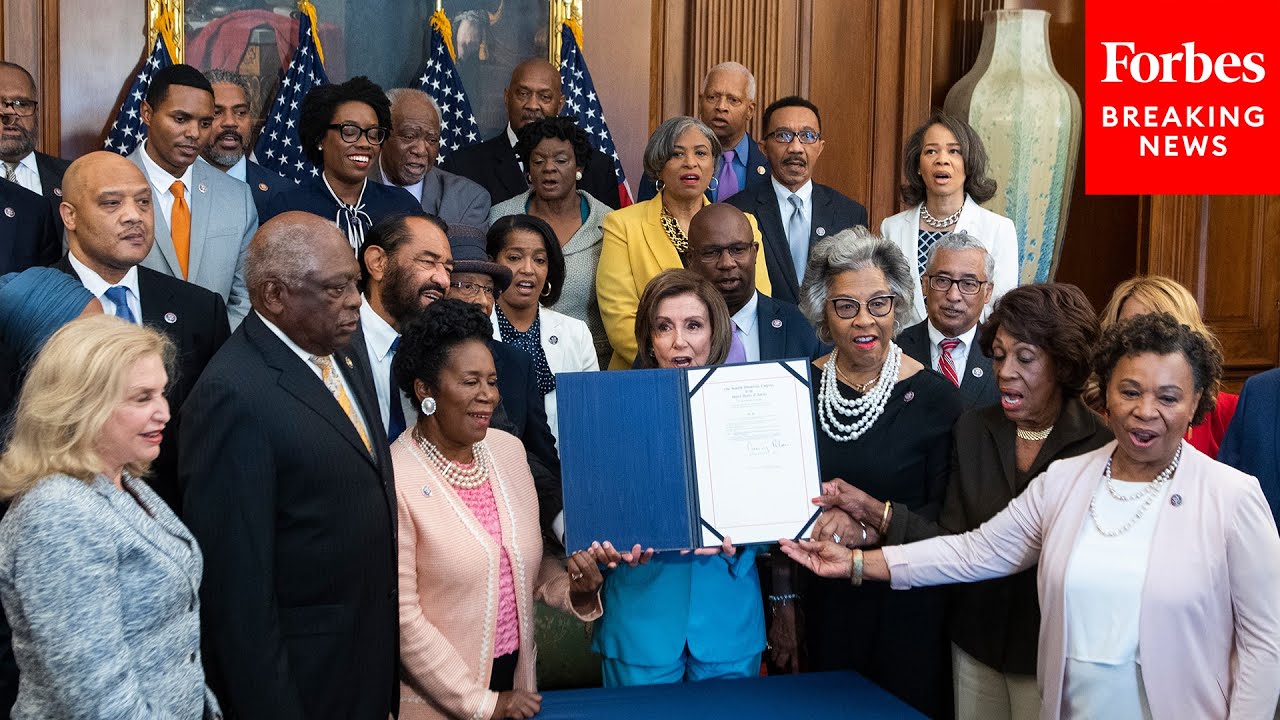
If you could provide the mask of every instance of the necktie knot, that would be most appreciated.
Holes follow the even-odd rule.
[[[728,149],[730,150],[725,150],[722,154],[723,161],[726,165],[730,164],[735,160],[736,156],[736,151],[732,149]]]
[[[16,182],[16,170],[18,166],[18,163],[4,161],[5,179],[12,182]]]
[[[184,198],[185,187],[183,182],[180,180],[176,180],[171,185],[170,189],[175,198],[180,199]]]
[[[795,194],[793,193],[788,196],[788,201],[797,212],[802,210],[802,203],[800,198]]]
[[[125,320],[130,323],[137,323],[133,313],[128,306],[128,288],[124,286],[112,286],[105,291],[104,296],[114,304],[114,316]]]
[[[960,340],[955,338],[948,338],[941,341],[940,346],[942,350],[949,353],[956,349],[960,344]]]

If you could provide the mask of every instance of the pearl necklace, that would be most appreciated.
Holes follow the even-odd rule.
[[[896,344],[890,343],[888,356],[882,366],[879,377],[875,381],[875,386],[870,392],[852,400],[846,399],[840,394],[837,384],[837,369],[838,350],[833,350],[822,372],[818,402],[818,412],[820,423],[825,433],[833,440],[840,442],[856,440],[868,431],[882,413],[896,384],[901,362],[902,351]],[[852,418],[851,424],[843,424],[837,416]]]
[[[963,209],[963,205],[952,214],[941,219],[938,219],[931,215],[927,208],[927,203],[922,203],[920,207],[920,218],[925,224],[935,228],[941,229],[949,227],[957,223]]]
[[[1051,425],[1047,428],[1036,431],[1025,430],[1021,428],[1016,428],[1016,435],[1018,439],[1036,442],[1045,440],[1052,432],[1055,427]]]
[[[1107,537],[1115,537],[1123,534],[1134,527],[1160,494],[1164,486],[1170,479],[1179,464],[1182,452],[1181,444],[1172,461],[1156,478],[1135,494],[1127,496],[1121,495],[1112,485],[1111,467],[1112,459],[1108,460],[1103,474],[1108,492],[1115,499],[1124,502],[1145,498],[1133,518],[1119,528],[1112,530],[1104,529],[1099,521],[1095,508],[1097,493],[1090,500],[1089,513],[1098,532]]]
[[[415,435],[419,446],[433,466],[438,470],[448,483],[459,489],[474,489],[488,480],[489,468],[487,449],[483,443],[477,443],[473,445],[474,462],[470,468],[462,468],[460,464],[450,460],[432,443],[415,431]]]

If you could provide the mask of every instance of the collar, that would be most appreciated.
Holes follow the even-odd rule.
[[[144,169],[153,185],[162,197],[171,194],[171,187],[174,180],[180,180],[184,183],[185,193],[189,206],[193,188],[192,180],[194,163],[186,168],[184,174],[180,177],[175,177],[155,163],[147,151],[148,141],[144,141],[139,150],[143,163]]]
[[[39,174],[35,151],[33,150],[20,160],[17,164],[18,165],[26,168],[38,176]]]
[[[360,308],[361,323],[365,336],[367,346],[372,350],[376,350],[377,360],[381,361],[390,354],[392,343],[399,337],[399,333],[382,317],[373,309],[366,297],[362,297],[363,302]]]
[[[383,181],[382,184],[394,187],[400,187],[410,192],[420,203],[421,201],[426,177],[430,174],[433,168],[429,167],[420,180],[416,183],[409,185],[399,185],[389,177],[381,163],[381,154],[379,154],[378,163],[378,172]]]
[[[510,123],[508,123],[506,127],[506,135],[509,142],[510,146],[514,149],[518,142],[518,138]]]
[[[285,334],[284,331],[274,324],[255,309],[254,312],[267,328],[287,346],[290,351],[297,355],[308,367],[317,368],[311,359],[313,354],[303,349]]]
[[[931,346],[937,346],[947,337],[934,327],[930,319],[926,323]],[[966,351],[973,347],[973,341],[976,334],[977,326],[976,324],[968,330],[957,337],[961,342]]]
[[[68,261],[86,289],[92,293],[95,297],[101,299],[107,290],[113,286],[79,260],[74,253],[67,253]],[[117,285],[127,287],[132,293],[140,301],[140,293],[138,287],[138,271],[136,265],[129,269]]]
[[[770,179],[780,207],[784,210],[789,209],[790,205],[788,199],[792,192],[778,181],[775,177],[771,175]],[[803,207],[807,209],[811,204],[811,199],[813,192],[813,183],[811,179],[800,188],[793,192],[801,201]]]
[[[732,149],[735,153],[735,164],[740,166],[746,168],[749,155],[749,150],[751,139],[749,133],[744,133],[741,139]]]
[[[751,336],[755,334],[758,321],[758,305],[759,293],[758,291],[753,294],[739,311],[731,316],[732,321],[734,322],[744,335]]]
[[[247,171],[248,161],[247,156],[243,155],[234,165],[227,169],[226,174],[230,177],[234,178],[243,182],[247,182]]]

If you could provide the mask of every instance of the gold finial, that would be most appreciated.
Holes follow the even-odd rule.
[[[148,53],[154,45],[157,34],[162,34],[169,49],[174,63],[184,63],[185,40],[184,25],[184,0],[148,0]]]

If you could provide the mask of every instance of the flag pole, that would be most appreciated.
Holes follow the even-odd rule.
[[[184,0],[148,0],[147,45],[146,52],[150,52],[155,43],[157,35],[163,36],[173,62],[178,63],[184,62]]]

